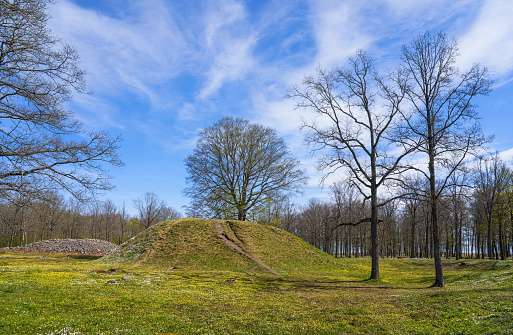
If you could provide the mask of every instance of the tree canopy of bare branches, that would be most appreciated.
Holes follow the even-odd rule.
[[[319,117],[314,121],[304,122],[303,128],[308,130],[306,141],[311,145],[313,152],[322,151],[323,155],[319,160],[318,169],[326,172],[326,176],[341,168],[348,171],[350,181],[371,204],[371,217],[365,221],[371,221],[372,247],[372,264],[371,279],[379,279],[379,264],[377,228],[378,222],[378,189],[390,179],[398,175],[400,171],[400,162],[412,149],[394,148],[394,143],[389,136],[398,118],[404,94],[401,80],[389,80],[398,87],[390,86],[385,79],[375,72],[372,58],[359,50],[354,57],[349,58],[349,67],[329,71],[318,69],[317,77],[309,76],[304,78],[302,87],[294,86],[289,95],[297,100],[297,107],[311,110]],[[392,149],[399,149],[396,156],[390,154]],[[397,73],[390,75],[397,78],[401,75]]]
[[[402,69],[407,79],[406,99],[411,106],[410,112],[403,113],[405,125],[402,134],[397,137],[404,146],[416,149],[417,154],[427,162],[425,167],[419,164],[410,166],[429,181],[429,197],[431,205],[431,220],[433,228],[434,255],[436,276],[434,286],[440,287],[444,286],[439,237],[438,212],[438,201],[442,193],[450,183],[451,177],[470,155],[478,151],[487,140],[482,133],[473,101],[475,97],[489,92],[491,83],[487,78],[487,71],[476,64],[468,71],[460,74],[454,64],[458,53],[457,43],[444,33],[432,34],[428,32],[420,35],[402,49]]]
[[[146,229],[152,225],[165,220],[171,220],[180,218],[181,214],[172,207],[168,207],[165,201],[160,199],[154,192],[147,192],[141,197],[139,197],[133,201],[136,208],[139,214],[139,218],[142,228]]]
[[[48,0],[0,0],[0,96],[0,194],[5,198],[18,193],[37,193],[58,187],[63,188],[77,197],[84,197],[84,191],[93,192],[112,189],[105,165],[122,166],[117,154],[120,138],[112,139],[104,132],[94,132],[86,133],[73,114],[65,109],[65,103],[71,99],[73,92],[85,93],[84,71],[78,67],[79,56],[75,49],[52,35],[51,31],[46,27],[48,16],[45,11]]]
[[[185,161],[188,174],[187,182],[190,186],[183,191],[192,201],[192,206],[196,212],[198,208],[206,209],[211,213],[224,216],[235,214],[237,219],[245,221],[248,213],[252,208],[270,198],[278,192],[295,192],[301,189],[307,179],[304,173],[298,167],[299,161],[291,156],[283,140],[278,137],[275,130],[237,118],[225,117],[210,127],[206,128],[201,131],[193,154],[187,157]]]

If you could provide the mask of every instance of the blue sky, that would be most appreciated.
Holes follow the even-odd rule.
[[[189,203],[182,195],[186,176],[184,160],[193,150],[198,131],[229,115],[239,117],[277,129],[311,178],[305,194],[293,200],[300,205],[312,197],[325,198],[329,195],[328,187],[319,187],[320,174],[315,170],[316,157],[312,157],[303,143],[304,134],[298,129],[306,112],[294,110],[294,102],[283,98],[291,85],[300,83],[304,74],[313,74],[318,65],[328,68],[345,65],[347,58],[360,48],[374,57],[379,69],[392,68],[397,64],[401,46],[425,31],[443,31],[458,40],[460,53],[457,64],[463,71],[477,61],[488,67],[495,88],[490,95],[477,99],[484,133],[496,135],[491,149],[499,151],[506,161],[513,157],[513,2],[509,0],[431,0],[396,0],[248,1],[227,0],[211,1],[181,0],[59,0],[48,8],[52,18],[48,24],[55,34],[76,48],[81,56],[81,67],[87,71],[87,85],[94,95],[75,95],[69,106],[88,129],[104,130],[124,138],[120,155],[127,166],[110,171],[117,189],[104,195],[120,205],[124,202],[129,212],[136,214],[131,201],[146,192],[153,191],[170,205],[183,212],[182,206]]]

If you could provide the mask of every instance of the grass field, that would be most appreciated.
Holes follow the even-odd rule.
[[[262,273],[155,268],[149,265],[132,268],[120,266],[119,271],[109,271],[113,265],[96,262],[92,259],[52,254],[30,254],[0,253],[0,334],[478,334],[513,334],[513,261],[465,260],[465,266],[459,261],[449,260],[445,262],[446,288],[428,288],[433,281],[432,261],[401,259],[381,261],[381,282],[366,281],[370,273],[370,259],[336,259],[328,272],[319,269],[317,273],[275,275]],[[116,279],[118,284],[105,284],[110,279]],[[131,276],[131,281],[119,280],[125,276]]]

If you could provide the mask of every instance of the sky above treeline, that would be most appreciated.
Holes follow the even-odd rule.
[[[221,0],[217,1],[174,0],[59,0],[48,7],[51,18],[49,28],[64,41],[76,48],[81,56],[81,67],[87,71],[87,86],[93,95],[75,95],[69,105],[87,129],[107,131],[114,136],[120,135],[123,139],[120,156],[127,166],[109,171],[116,189],[104,195],[101,199],[111,199],[119,206],[125,203],[127,210],[135,215],[133,200],[146,192],[154,192],[171,206],[184,213],[183,206],[190,202],[182,194],[186,176],[184,159],[193,152],[199,129],[210,126],[225,116],[241,117],[255,123],[275,128],[308,173],[310,180],[304,194],[292,200],[300,205],[313,197],[323,199],[329,196],[329,185],[319,186],[321,174],[315,170],[316,156],[311,156],[303,141],[304,135],[300,128],[302,118],[308,118],[309,111],[294,110],[294,102],[284,98],[291,85],[300,84],[304,75],[313,74],[318,66],[328,69],[347,66],[347,59],[360,48],[375,59],[378,70],[391,69],[399,63],[401,46],[407,44],[421,33],[442,31],[458,40],[460,55],[456,63],[463,72],[477,61],[487,67],[494,82],[492,93],[477,99],[482,128],[487,135],[496,135],[489,148],[500,152],[504,160],[512,160],[513,153],[513,0],[409,0],[353,1],[349,0],[287,1],[258,0],[252,1]]]

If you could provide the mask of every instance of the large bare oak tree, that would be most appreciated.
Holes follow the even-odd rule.
[[[395,78],[391,83],[398,83],[397,87],[393,87],[375,72],[372,58],[359,50],[354,57],[349,58],[349,67],[330,71],[318,69],[317,77],[308,76],[303,79],[303,86],[294,86],[288,96],[297,100],[297,107],[313,111],[318,116],[315,120],[305,121],[303,127],[308,130],[306,141],[311,145],[313,152],[320,151],[324,154],[319,160],[318,169],[331,174],[340,169],[347,171],[350,183],[371,203],[371,217],[350,224],[354,225],[364,222],[371,222],[371,254],[372,262],[371,279],[379,279],[378,228],[378,209],[382,204],[378,204],[378,189],[401,172],[399,163],[412,149],[394,145],[395,142],[389,138],[398,118],[404,93],[400,78],[401,74],[397,72],[389,74]]]
[[[291,155],[283,139],[279,138],[275,130],[258,124],[252,124],[246,120],[230,117],[225,117],[213,125],[200,131],[195,150],[185,161],[188,176],[187,181],[189,185],[183,192],[192,200],[190,212],[229,217],[234,214],[238,220],[245,221],[248,213],[251,209],[273,197],[278,192],[296,192],[301,190],[307,179],[303,171],[298,168],[300,162]]]
[[[46,25],[49,18],[45,11],[49,0],[0,0],[0,196],[5,199],[21,193],[35,193],[42,194],[46,190],[62,188],[81,198],[85,196],[85,191],[93,192],[112,189],[105,166],[121,166],[117,151],[120,139],[112,139],[104,132],[94,132],[86,133],[73,114],[65,109],[65,103],[71,99],[73,92],[86,93],[85,89],[84,72],[78,67],[79,57],[75,49],[52,35]]]
[[[456,41],[447,37],[444,33],[431,34],[427,32],[420,35],[402,49],[402,68],[407,78],[406,98],[412,109],[403,114],[405,123],[402,134],[397,137],[401,144],[416,149],[418,160],[412,168],[425,177],[429,184],[428,198],[430,202],[436,278],[433,286],[444,287],[443,272],[441,257],[438,216],[438,202],[443,192],[451,183],[451,178],[471,154],[478,152],[487,140],[482,133],[473,101],[475,97],[489,92],[491,83],[487,78],[487,70],[476,64],[461,75],[455,65],[458,50]],[[426,161],[425,166],[419,163]]]

